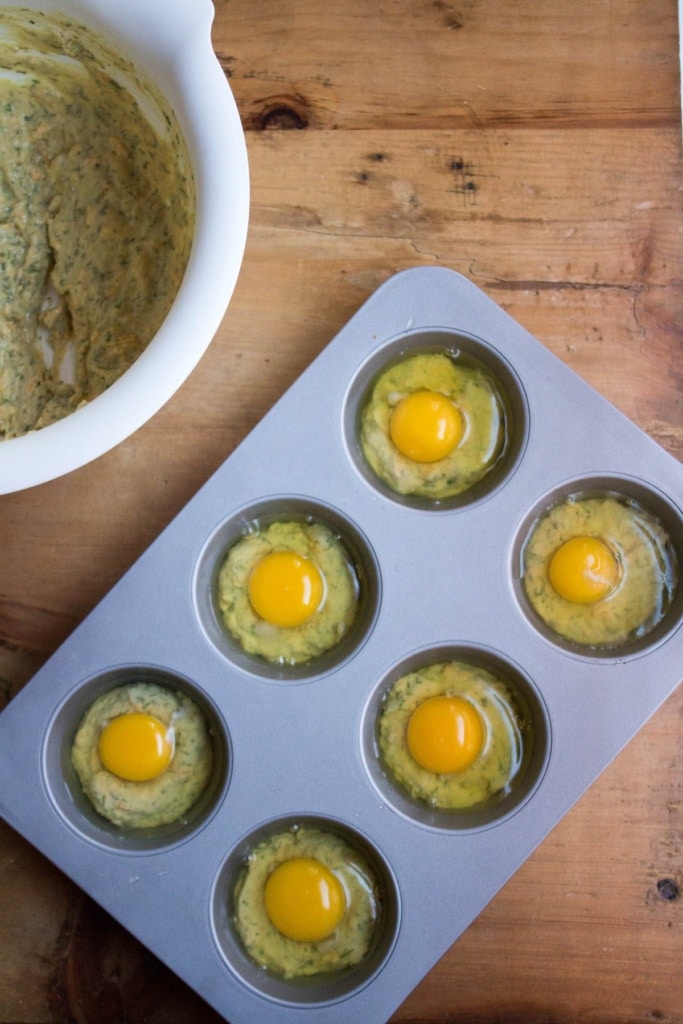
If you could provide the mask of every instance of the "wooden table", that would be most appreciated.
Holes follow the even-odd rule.
[[[59,481],[0,499],[0,671],[7,700],[28,680],[378,285],[400,268],[438,264],[464,273],[667,450],[683,454],[681,134],[676,0],[376,0],[216,0],[214,45],[234,91],[247,134],[253,191],[250,237],[234,300],[206,357],[176,397],[135,436],[95,463]],[[683,690],[675,693],[395,1014],[393,1021],[529,1024],[683,1021],[683,832]],[[146,1022],[152,1024],[214,1024],[214,1014],[14,832],[0,825],[0,1023],[14,1024]]]

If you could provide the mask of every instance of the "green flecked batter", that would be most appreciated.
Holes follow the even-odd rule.
[[[0,11],[0,439],[13,438],[56,421],[105,390],[131,365],[155,334],[171,306],[188,262],[194,223],[194,192],[188,155],[175,120],[157,91],[139,79],[131,65],[91,32],[65,16],[4,7]]]
[[[248,953],[257,964],[289,979],[337,971],[360,963],[370,947],[380,911],[377,879],[367,861],[340,836],[303,826],[264,839],[250,854],[248,863],[237,882],[234,895],[234,918],[237,931]],[[299,941],[283,935],[269,920],[264,901],[264,887],[269,876],[280,863],[295,857],[309,857],[320,862],[336,876],[342,885],[346,901],[346,910],[340,923],[332,934],[317,942]]]
[[[410,356],[388,368],[378,377],[368,401],[361,414],[360,441],[365,458],[378,477],[397,493],[439,500],[459,495],[472,487],[488,473],[498,460],[505,444],[505,426],[504,409],[498,388],[491,375],[484,369],[444,353],[430,352]],[[462,416],[465,428],[462,440],[449,455],[433,463],[414,462],[399,451],[390,438],[389,428],[392,411],[406,395],[423,389],[441,393],[452,401]]]
[[[84,716],[75,736],[71,754],[72,763],[84,791],[99,814],[123,829],[151,828],[181,820],[201,796],[209,781],[213,765],[213,746],[205,718],[198,706],[185,694],[172,691],[154,683],[138,682],[117,687],[95,700]],[[98,754],[98,743],[101,732],[114,717],[135,712],[153,715],[174,732],[174,753],[168,768],[160,775],[148,781],[131,781],[119,778],[105,768]]]
[[[610,646],[646,635],[663,616],[670,604],[676,584],[677,568],[670,538],[660,521],[633,502],[607,495],[593,498],[570,498],[554,507],[541,518],[531,533],[523,554],[523,582],[528,599],[537,614],[560,636],[577,643],[595,647]],[[604,598],[591,604],[578,604],[565,599],[554,590],[547,573],[552,554],[571,537],[584,535],[599,538],[610,546],[620,564],[620,579],[614,590]]]
[[[272,523],[242,538],[229,550],[218,574],[218,603],[221,615],[229,632],[248,653],[258,655],[273,663],[288,664],[305,663],[333,648],[347,633],[356,618],[359,600],[359,583],[348,553],[337,535],[323,523],[286,521]],[[320,606],[307,621],[298,626],[282,627],[266,622],[257,615],[249,602],[248,587],[250,572],[261,558],[277,550],[286,550],[313,561],[324,579],[324,595]]]
[[[387,693],[378,720],[378,740],[381,756],[390,774],[413,798],[434,808],[449,810],[461,810],[480,806],[508,790],[523,761],[525,742],[529,741],[530,724],[522,715],[508,685],[483,668],[455,661],[432,664],[408,673],[397,680]],[[426,700],[439,695],[457,696],[468,700],[478,712],[484,725],[485,737],[481,752],[469,766],[455,773],[439,774],[424,769],[411,757],[406,740],[407,726],[413,711]]]

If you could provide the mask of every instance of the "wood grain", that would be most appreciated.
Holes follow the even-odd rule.
[[[51,484],[0,499],[0,698],[8,700],[71,632],[379,284],[400,268],[437,264],[461,271],[674,456],[683,457],[681,144],[676,0],[576,0],[564,6],[550,0],[376,0],[215,0],[214,46],[232,86],[247,134],[252,184],[251,224],[244,265],[231,305],[207,355],[179,393],[134,437],[94,463]],[[683,884],[683,691],[672,696],[392,1017],[392,1023],[529,1024],[683,1024],[683,898],[670,898]],[[0,1024],[116,1024],[217,1024],[214,1013],[17,835],[0,823]]]
[[[520,0],[486,3],[477,0],[379,0],[373,4],[255,0],[250,4],[217,0],[214,39],[217,51],[232,82],[248,129],[263,128],[283,117],[288,96],[302,126],[351,130],[385,128],[461,128],[491,126],[650,126],[675,122],[676,99],[671,90],[677,32],[676,4],[660,0],[645,7],[637,0],[620,0],[616,3],[576,0],[568,5]]]

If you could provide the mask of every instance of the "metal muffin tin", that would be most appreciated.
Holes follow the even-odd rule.
[[[400,272],[381,287],[0,716],[1,814],[231,1022],[299,1022],[305,1014],[318,1021],[384,1021],[678,683],[683,661],[683,587],[659,627],[630,648],[594,654],[554,640],[527,609],[520,583],[520,549],[531,524],[544,508],[567,492],[614,490],[638,499],[664,521],[683,565],[683,467],[579,379],[467,280],[447,270],[427,268]],[[468,815],[444,814],[414,804],[384,775],[375,747],[375,717],[387,686],[408,668],[453,656],[471,659],[504,675],[517,690],[533,722],[533,745],[521,780],[502,801]],[[249,961],[233,928],[230,900],[235,879],[251,847],[269,831],[305,823],[334,830],[362,849],[380,878],[384,911],[376,943],[356,972],[292,984],[270,976]],[[400,498],[382,487],[365,464],[357,440],[357,417],[370,380],[383,365],[406,350],[459,348],[490,366],[505,392],[511,441],[505,457],[476,491],[439,507]],[[309,666],[287,669],[256,662],[235,647],[219,626],[212,595],[218,559],[248,521],[284,515],[320,517],[340,532],[358,566],[363,594],[358,626],[339,649]],[[80,715],[97,695],[118,682],[143,678],[160,679],[191,692],[211,721],[217,757],[210,789],[188,820],[157,832],[123,835],[94,814],[80,792],[69,763],[69,747]]]

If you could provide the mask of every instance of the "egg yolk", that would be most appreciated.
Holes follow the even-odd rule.
[[[478,712],[468,700],[455,696],[441,695],[429,698],[417,706],[409,718],[407,729],[407,743],[410,754],[421,767],[436,774],[447,774],[461,771],[471,765],[480,752],[484,741],[484,726]]]
[[[402,398],[392,411],[389,426],[390,439],[403,455],[414,461],[428,463],[435,462],[449,455],[458,445],[465,430],[461,413],[451,400],[442,394],[427,390],[421,390],[409,394]]]
[[[286,937],[303,942],[316,942],[330,935],[340,923],[346,910],[346,901],[343,887],[334,873],[316,859],[305,857],[296,857],[283,862],[276,867],[268,878],[264,890],[266,912],[272,924]]]
[[[254,612],[265,621],[278,627],[293,627],[301,625],[309,619],[321,604],[324,593],[323,576],[312,561],[289,550],[272,552],[262,557],[252,569],[248,584],[248,597]]]
[[[604,598],[614,589],[619,579],[619,563],[609,546],[599,538],[588,536],[574,536],[558,547],[552,556],[548,569],[549,578],[552,586],[559,595],[570,602],[578,604],[589,604]]]
[[[174,751],[173,731],[156,717],[142,712],[133,712],[114,717],[102,730],[98,744],[98,753],[106,769],[124,780],[137,782],[150,780],[162,774],[170,764]]]

